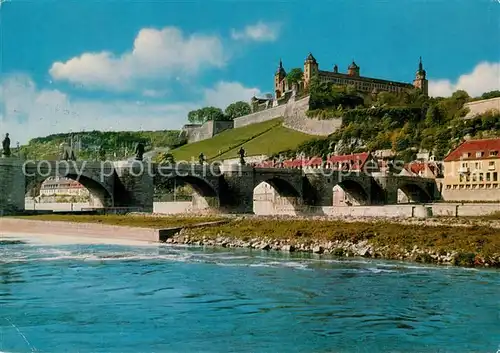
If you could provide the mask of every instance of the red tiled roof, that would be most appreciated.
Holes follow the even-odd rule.
[[[364,166],[370,155],[370,153],[366,152],[362,153],[354,154],[335,156],[331,156],[328,160],[328,163],[331,164],[337,165],[340,163],[348,163],[353,166],[351,167],[354,169],[360,169]]]
[[[499,158],[500,152],[500,139],[492,139],[470,140],[464,142],[460,145],[453,151],[443,160],[446,162],[450,161],[471,160],[484,159],[495,158]],[[483,156],[476,156],[476,152],[483,152]],[[490,152],[496,152],[497,156],[490,156]],[[470,156],[464,155],[468,153],[470,154]]]

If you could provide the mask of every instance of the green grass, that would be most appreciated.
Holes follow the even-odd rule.
[[[282,127],[282,117],[271,120],[225,131],[210,139],[189,144],[173,150],[172,153],[176,161],[198,161],[199,154],[203,152],[208,162],[209,161],[234,158],[238,158],[238,151],[241,146],[245,148],[247,155],[272,154],[294,148],[299,144],[315,137]]]
[[[270,156],[274,154],[295,148],[302,143],[317,137],[293,130],[280,125],[275,127],[259,136],[245,143],[243,146],[248,156],[257,155],[266,155]],[[226,159],[237,158],[239,147],[237,147],[219,156],[218,159]]]
[[[213,138],[185,145],[173,150],[172,153],[176,161],[191,161],[193,158],[196,162],[200,153],[203,152],[208,161],[219,155],[219,151],[225,152],[235,148],[276,126],[280,125],[282,122],[282,118],[275,119],[234,129],[224,131]]]
[[[221,217],[209,217],[205,216],[195,217],[184,217],[180,216],[174,217],[156,217],[144,215],[66,215],[49,214],[45,215],[18,216],[13,218],[41,221],[55,221],[81,223],[96,223],[108,225],[159,229],[172,227],[187,226],[207,222],[219,221],[225,219]]]

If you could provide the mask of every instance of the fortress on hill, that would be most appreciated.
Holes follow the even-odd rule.
[[[353,61],[348,67],[347,73],[340,73],[337,65],[334,65],[333,71],[325,71],[319,69],[319,65],[311,52],[304,61],[303,79],[296,88],[300,91],[307,88],[311,81],[312,77],[317,76],[320,82],[331,82],[340,86],[346,86],[351,85],[359,92],[375,94],[382,91],[398,93],[408,89],[419,88],[426,96],[428,93],[428,82],[426,78],[426,71],[424,70],[421,58],[418,67],[413,84],[360,76],[360,67]],[[284,68],[281,59],[274,80],[274,89],[277,100],[293,88],[289,86],[287,79],[287,74]]]
[[[309,98],[307,91],[313,77],[317,77],[320,82],[330,82],[340,86],[352,86],[359,92],[374,95],[383,92],[401,93],[406,90],[416,88],[421,90],[423,94],[428,95],[428,82],[421,57],[413,82],[407,83],[360,76],[360,68],[354,61],[348,66],[347,73],[339,72],[338,66],[334,64],[333,71],[319,70],[319,64],[311,53],[305,58],[302,80],[290,84],[281,59],[278,68],[274,75],[274,93],[260,98],[254,96],[250,100],[251,114],[237,118],[232,121],[209,121],[203,124],[191,124],[183,126],[182,133],[190,143],[208,139],[223,131],[269,120],[283,116],[285,127],[312,135],[327,136],[339,128],[341,124],[341,119],[320,120],[307,117],[306,112],[309,108]]]

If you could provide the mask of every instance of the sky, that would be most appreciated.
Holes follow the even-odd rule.
[[[336,63],[344,73],[353,59],[360,67],[362,76],[412,82],[421,55],[429,80],[430,96],[448,96],[457,89],[464,89],[472,96],[500,88],[500,0],[386,0],[375,1],[335,0],[297,1],[260,0],[248,1],[226,0],[159,1],[125,0],[0,0],[0,136],[9,132],[13,141],[23,144],[32,138],[57,133],[97,130],[111,131],[180,129],[187,121],[187,112],[209,105],[223,109],[232,102],[272,93],[274,74],[281,58],[286,70],[301,66],[309,52],[313,53],[322,70],[331,70]]]

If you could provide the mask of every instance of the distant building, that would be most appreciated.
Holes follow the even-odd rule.
[[[353,86],[358,92],[372,93],[376,93],[384,91],[397,93],[402,92],[408,89],[419,88],[426,96],[428,93],[428,82],[421,58],[416,73],[413,84],[374,78],[360,76],[360,67],[353,61],[348,67],[347,73],[340,73],[337,65],[334,65],[333,71],[320,70],[318,62],[310,52],[304,63],[303,79],[296,88],[300,90],[307,88],[314,76],[317,76],[320,82],[331,82],[340,86]],[[293,90],[286,79],[287,74],[280,59],[279,66],[274,76],[274,87],[276,99],[279,99],[288,92]]]
[[[500,185],[499,181],[500,159],[500,138],[492,139],[469,140],[464,142],[444,158],[444,171],[443,188],[442,192],[444,200],[467,201],[500,201]]]
[[[83,185],[76,181],[68,178],[60,177],[50,177],[42,183],[40,190],[40,196],[88,196],[91,194],[89,192]]]

